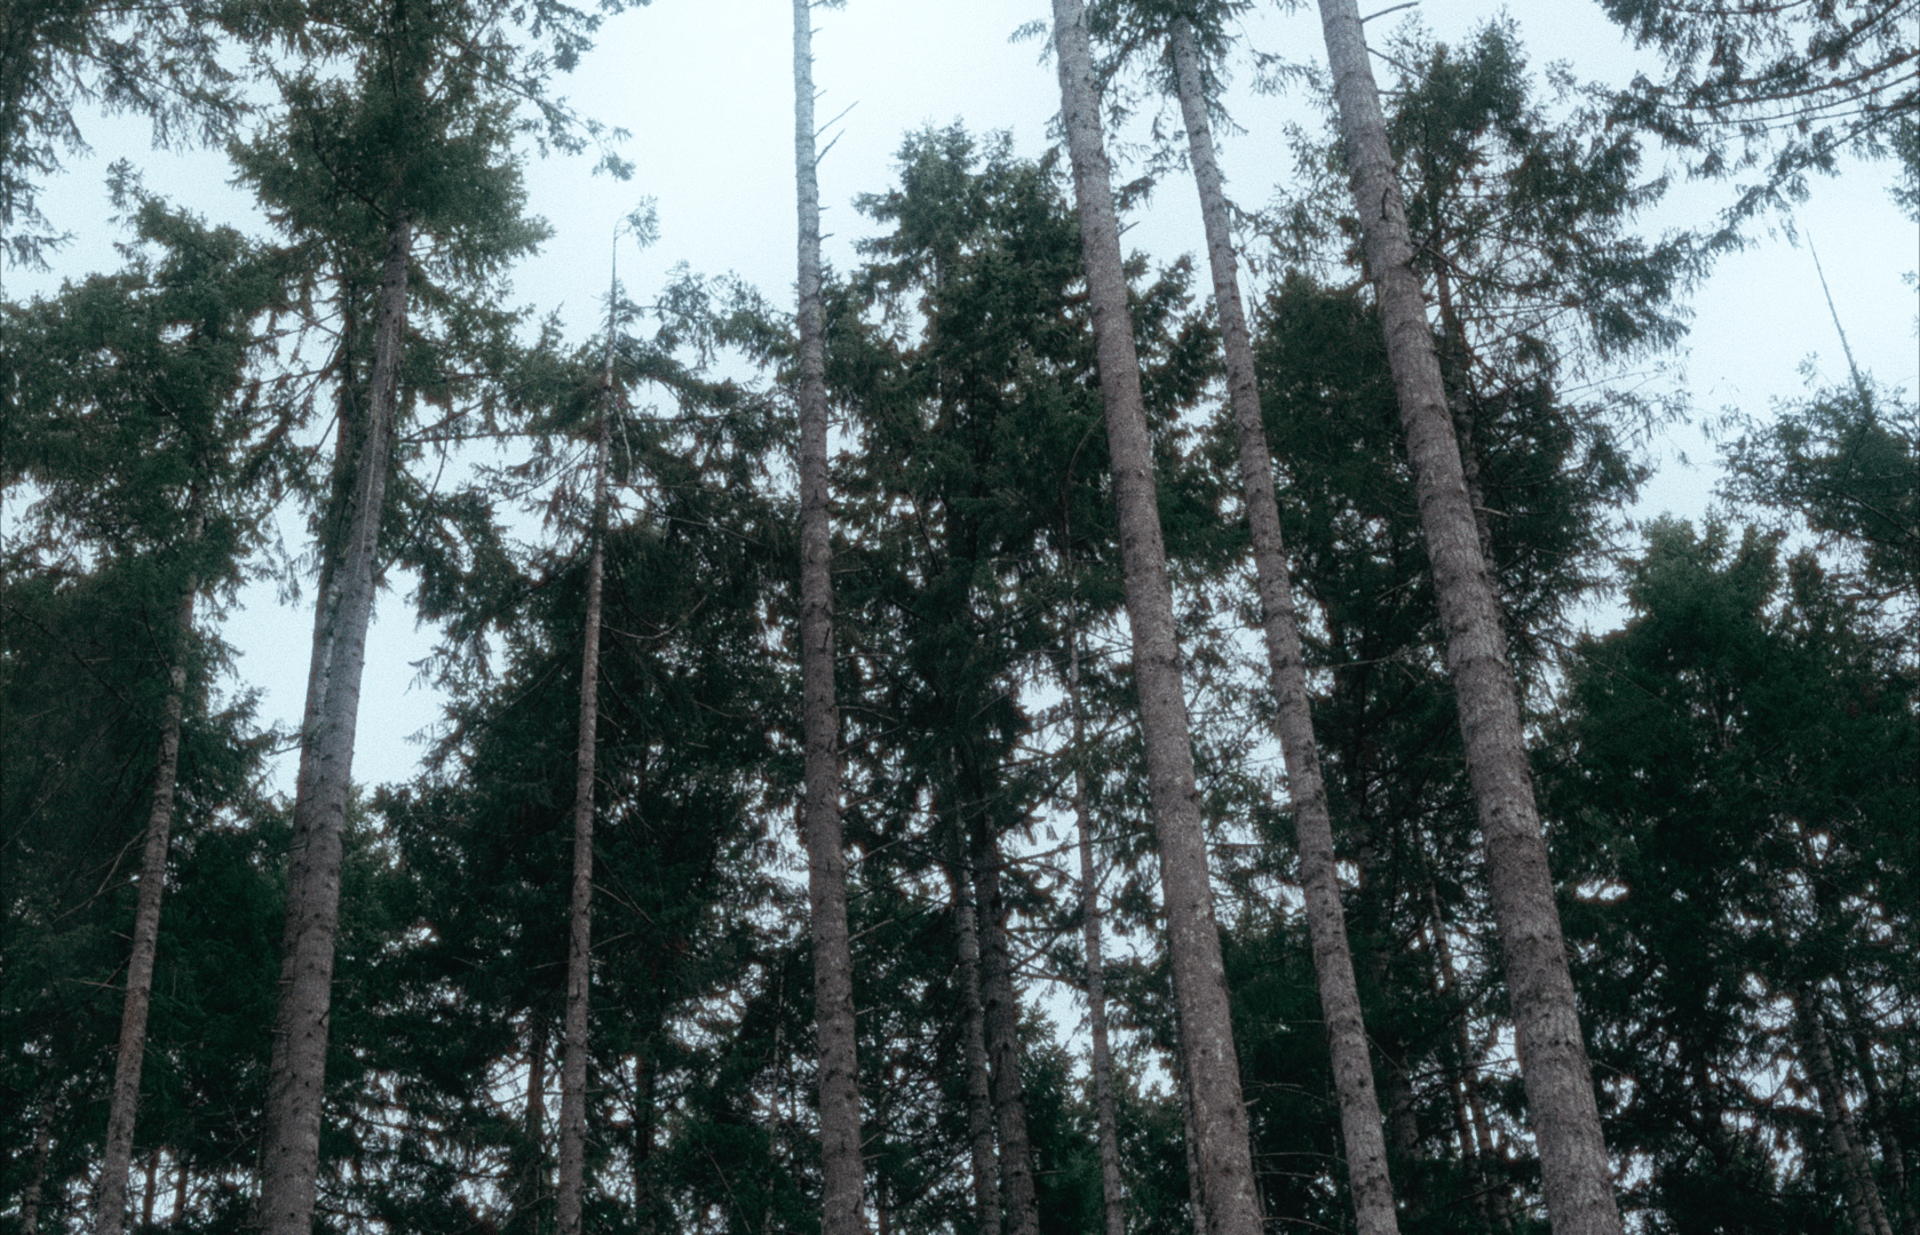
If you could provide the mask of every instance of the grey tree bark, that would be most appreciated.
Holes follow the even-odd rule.
[[[1138,365],[1093,74],[1089,36],[1081,0],[1053,0],[1054,31],[1063,101],[1062,116],[1071,155],[1124,566],[1125,593],[1163,887],[1182,1045],[1191,1081],[1198,1156],[1210,1235],[1259,1235],[1261,1226],[1211,888],[1205,834],[1196,794],[1189,728]]]
[[[1125,1235],[1125,1197],[1120,1165],[1108,1024],[1105,1004],[1101,914],[1097,873],[1093,852],[1089,778],[1085,762],[1084,714],[1082,709],[1079,636],[1076,618],[1069,630],[1068,698],[1072,716],[1072,738],[1074,754],[1074,807],[1076,820],[1091,1055],[1091,1069],[1094,1081],[1097,1137],[1101,1167],[1104,1235]]]
[[[338,539],[326,545],[304,719],[288,875],[287,912],[261,1153],[260,1227],[268,1235],[310,1235],[315,1197],[344,827],[367,633],[373,597],[378,533],[396,412],[399,362],[407,305],[412,219],[403,212],[390,219],[377,311],[373,369],[363,424],[356,443],[343,416],[341,448],[351,487],[335,524]]]
[[[1493,580],[1479,541],[1419,279],[1412,268],[1406,218],[1355,0],[1319,0],[1369,274],[1375,286],[1414,477],[1483,844],[1494,918],[1500,939],[1529,1108],[1540,1158],[1545,1199],[1556,1235],[1620,1235],[1621,1227],[1521,730],[1516,686],[1506,654]]]
[[[613,337],[612,304],[617,303],[617,282],[610,299],[606,368],[602,389],[603,404],[594,430],[594,481],[577,734],[567,980],[561,1084],[561,1114],[556,1209],[559,1235],[580,1235],[583,1205],[591,967],[591,916],[599,657],[608,497],[608,466],[613,398]]]
[[[1396,1235],[1397,1222],[1382,1125],[1340,895],[1330,814],[1311,717],[1298,624],[1281,531],[1249,333],[1240,297],[1227,205],[1211,133],[1197,43],[1191,21],[1183,15],[1172,24],[1171,45],[1191,164],[1199,193],[1239,449],[1240,471],[1262,612],[1262,627],[1296,830],[1301,879],[1318,990],[1325,1018],[1358,1231],[1363,1235]]]
[[[191,630],[197,585],[189,580],[176,607],[173,661],[163,708],[160,745],[140,871],[127,983],[94,1220],[95,1235],[122,1235],[125,1225],[132,1147],[146,1043],[146,1033],[177,778],[186,681],[185,659]],[[149,1185],[146,1208],[151,1209],[152,1189]]]
[[[865,1230],[855,1027],[846,891],[846,863],[841,830],[837,700],[835,694],[827,449],[827,415],[810,11],[809,0],[794,0],[795,149],[798,227],[798,377],[801,574],[801,638],[805,780],[802,821],[808,854],[810,925],[814,951],[816,1018],[819,1058],[819,1112],[823,1159],[823,1235],[861,1235]]]

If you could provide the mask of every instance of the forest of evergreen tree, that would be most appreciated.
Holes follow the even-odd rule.
[[[1038,159],[961,121],[902,133],[892,172],[856,199],[857,262],[822,262],[813,3],[793,4],[797,296],[683,269],[660,287],[623,284],[618,257],[658,231],[648,207],[623,221],[595,336],[581,343],[503,289],[550,231],[527,207],[530,149],[625,167],[616,135],[561,103],[555,85],[625,6],[432,0],[14,0],[0,20],[0,263],[60,270],[62,228],[44,199],[102,105],[225,150],[260,229],[211,222],[115,165],[121,266],[0,309],[0,1235],[1240,1235],[1309,1230],[1375,1235],[1920,1235],[1920,414],[1914,392],[1864,368],[1724,419],[1712,514],[1632,520],[1666,406],[1636,376],[1685,338],[1692,291],[1819,177],[1891,169],[1896,201],[1920,227],[1920,0],[1787,4],[1601,0],[1661,69],[1626,84],[1537,71],[1505,17],[1454,43],[1320,0],[1326,55],[1313,70],[1259,63],[1234,34],[1238,0],[1056,0],[1033,26],[1060,76],[1056,145]],[[363,677],[373,604],[430,626],[444,716],[415,776],[376,786],[353,777],[357,720],[399,684]],[[1227,200],[1219,93],[1236,70],[1313,95],[1327,123],[1264,138],[1291,147],[1290,177],[1264,206]],[[269,586],[311,608],[311,665],[300,723],[266,724],[222,627],[245,589]],[[1156,179],[1197,183],[1208,253],[1163,263],[1121,248]],[[1646,230],[1670,173],[1720,190],[1692,227]],[[1118,158],[1109,131],[1164,100],[1184,126]],[[290,795],[264,772],[285,751],[300,761]]]

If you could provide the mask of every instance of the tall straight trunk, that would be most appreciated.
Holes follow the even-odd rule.
[[[1310,711],[1300,637],[1279,518],[1249,334],[1240,297],[1226,201],[1212,139],[1195,35],[1190,19],[1182,15],[1173,25],[1171,38],[1177,85],[1202,212],[1239,450],[1241,477],[1262,612],[1262,626],[1296,829],[1301,878],[1318,991],[1325,1021],[1359,1235],[1395,1235],[1397,1222],[1382,1125],[1340,895],[1329,808]]]
[[[635,1056],[635,1101],[632,1113],[634,1143],[631,1158],[631,1170],[634,1192],[633,1209],[638,1235],[652,1235],[656,1228],[651,1182],[655,1096],[657,1073],[644,1056]],[[780,1050],[776,1040],[776,1057]]]
[[[333,542],[322,547],[327,561],[318,601],[292,828],[286,921],[261,1152],[260,1225],[265,1235],[310,1235],[315,1199],[343,840],[366,640],[373,598],[378,534],[395,419],[413,229],[410,215],[399,213],[390,220],[378,302],[373,367],[364,425],[356,444],[342,433],[342,449],[358,448],[346,462],[350,485]]]
[[[1184,1051],[1176,1050],[1176,1079],[1181,1107],[1184,1156],[1186,1166],[1191,1224],[1195,1235],[1208,1235],[1208,1210],[1205,1200],[1204,1182],[1196,1147],[1198,1142],[1191,1088]]]
[[[1419,279],[1413,269],[1405,213],[1355,0],[1319,0],[1368,268],[1376,290],[1434,581],[1446,652],[1483,841],[1493,915],[1500,938],[1529,1110],[1538,1146],[1546,1205],[1556,1235],[1619,1235],[1622,1226],[1610,1174],[1520,723],[1517,689],[1507,657],[1492,577],[1478,535]]]
[[[163,706],[159,753],[142,857],[126,991],[94,1221],[94,1235],[120,1235],[124,1232],[133,1138],[146,1042],[146,1033],[177,778],[186,686],[186,657],[198,584],[190,580],[182,590],[176,609],[169,683]],[[151,1210],[151,1187],[146,1208]]]
[[[798,228],[797,322],[799,335],[798,383],[801,574],[801,640],[804,746],[803,825],[808,856],[810,925],[814,956],[816,1025],[819,1057],[818,1102],[823,1161],[822,1235],[861,1235],[865,1229],[851,952],[847,916],[846,865],[841,829],[837,701],[835,696],[823,310],[809,0],[794,0],[795,149]]]
[[[33,1126],[33,1141],[28,1174],[20,1195],[20,1230],[23,1235],[38,1235],[42,1198],[50,1160],[52,1113],[52,1096],[48,1094],[38,1113]]]
[[[152,1227],[160,1165],[160,1148],[156,1146],[150,1150],[145,1173],[146,1177],[142,1205],[142,1227]]]
[[[1803,1068],[1811,1082],[1819,1106],[1834,1171],[1840,1178],[1849,1216],[1857,1235],[1894,1235],[1857,1126],[1847,1106],[1833,1056],[1824,1018],[1810,984],[1798,983],[1791,989],[1795,1017],[1794,1030]]]
[[[1081,0],[1053,0],[1063,118],[1073,169],[1124,567],[1125,594],[1167,919],[1181,1040],[1191,1081],[1196,1139],[1210,1235],[1259,1235],[1261,1227],[1219,938],[1213,908],[1205,833],[1197,799],[1189,728],[1138,365],[1093,74],[1089,33]]]
[[[584,1186],[591,951],[591,910],[599,655],[608,495],[608,465],[612,412],[612,322],[610,314],[607,362],[602,393],[604,403],[595,427],[593,507],[578,715],[567,981],[561,1085],[561,1106],[557,1214],[559,1235],[580,1235]]]
[[[1452,1048],[1457,1060],[1457,1076],[1450,1087],[1462,1156],[1487,1235],[1510,1235],[1513,1225],[1506,1185],[1499,1169],[1499,1159],[1477,1078],[1483,1052],[1473,1046],[1464,1005],[1454,1020]],[[1432,934],[1430,990],[1437,1001],[1443,1001],[1451,994],[1455,972],[1447,928],[1431,869],[1425,871],[1425,890]]]
[[[538,1230],[541,1224],[540,1211],[545,1180],[544,1127],[549,1023],[542,1017],[530,1014],[528,1021],[527,1078],[522,1130],[524,1149],[515,1181],[511,1212],[505,1229],[515,1235],[524,1235]]]
[[[1089,779],[1085,762],[1084,714],[1082,707],[1078,620],[1070,630],[1068,686],[1074,756],[1074,804],[1078,850],[1092,1072],[1094,1081],[1097,1137],[1101,1168],[1104,1235],[1125,1235],[1125,1202],[1120,1163],[1108,1023],[1105,1003],[1101,913],[1096,866],[1093,853]]]
[[[964,856],[955,866],[953,880],[959,977],[962,995],[963,1065],[966,1071],[970,1155],[977,1235],[1000,1235],[999,1177],[986,1041],[985,1018],[980,969],[981,958],[977,914]]]
[[[1012,979],[1010,949],[1007,934],[1007,908],[1002,888],[1002,859],[998,844],[987,832],[989,821],[978,817],[970,862],[980,941],[980,967],[986,1037],[1006,1235],[1038,1235],[1039,1223],[1032,1148],[1026,1118],[1018,1032],[1018,1002]]]
[[[1873,1039],[1869,1031],[1870,1021],[1855,990],[1843,977],[1838,984],[1866,1098],[1866,1115],[1880,1142],[1887,1179],[1886,1197],[1890,1221],[1905,1235],[1920,1229],[1920,1215],[1910,1203],[1905,1149],[1873,1055]]]

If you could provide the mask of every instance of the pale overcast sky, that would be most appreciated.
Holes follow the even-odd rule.
[[[516,297],[544,311],[560,307],[572,333],[583,338],[596,323],[613,225],[642,195],[657,198],[661,240],[646,254],[622,251],[622,282],[640,299],[679,261],[709,275],[736,271],[778,304],[791,301],[794,255],[790,6],[770,0],[662,0],[608,20],[597,51],[560,87],[582,113],[632,132],[622,151],[639,169],[628,184],[589,175],[585,160],[532,160],[528,168],[533,210],[554,224],[556,239],[516,277]],[[820,173],[829,259],[845,270],[866,224],[848,204],[855,195],[889,187],[892,157],[907,129],[962,120],[974,133],[1010,129],[1019,153],[1039,155],[1059,99],[1043,36],[1010,43],[1013,30],[1049,15],[1041,0],[926,3],[921,0],[852,0],[844,10],[817,10],[815,78],[822,120],[845,113]],[[1696,411],[1709,414],[1729,405],[1756,414],[1805,390],[1798,366],[1812,355],[1828,379],[1845,374],[1839,343],[1808,252],[1773,239],[1724,261],[1693,301],[1695,324],[1681,364]],[[1901,277],[1920,265],[1914,229],[1888,199],[1893,166],[1875,163],[1819,183],[1797,222],[1816,244],[1834,300],[1860,363],[1884,382],[1916,388],[1915,292]],[[20,298],[114,264],[103,184],[105,163],[123,155],[145,170],[149,187],[216,218],[242,221],[250,212],[218,155],[164,156],[147,150],[142,125],[97,124],[88,130],[98,157],[80,161],[42,197],[47,214],[78,237],[49,276],[7,270],[6,295]],[[403,596],[385,595],[371,640],[356,775],[369,784],[409,777],[419,752],[404,739],[438,714],[431,693],[407,686],[432,634],[414,630]],[[263,720],[298,721],[312,618],[308,607],[280,608],[264,590],[230,621],[228,636],[243,650],[242,677],[265,690]],[[1558,0],[1517,9],[1521,37],[1535,71],[1564,59],[1579,77],[1620,83],[1630,76],[1637,59],[1592,0]],[[1315,123],[1303,99],[1252,95],[1250,68],[1240,67],[1229,107],[1242,131],[1221,141],[1230,192],[1246,205],[1262,205],[1291,170],[1280,128],[1289,119]],[[1167,179],[1125,238],[1163,261],[1202,250],[1194,193],[1178,176]],[[1712,484],[1704,441],[1684,428],[1661,448],[1666,462],[1644,512],[1702,513]],[[1265,6],[1245,27],[1250,46],[1297,61],[1324,62],[1317,16]],[[1458,41],[1502,9],[1476,0],[1423,0],[1416,11],[1438,38]],[[1730,195],[1725,185],[1686,186],[1644,224],[1648,233],[1705,221]]]

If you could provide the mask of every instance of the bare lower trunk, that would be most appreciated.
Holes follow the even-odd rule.
[[[1846,1103],[1832,1053],[1825,1022],[1811,989],[1803,985],[1794,988],[1795,1035],[1800,1051],[1802,1067],[1811,1081],[1820,1109],[1835,1173],[1840,1177],[1849,1215],[1857,1235],[1894,1235],[1857,1128]]]
[[[1079,632],[1070,629],[1068,690],[1072,715],[1074,762],[1074,805],[1077,833],[1092,1071],[1095,1094],[1097,1136],[1101,1167],[1104,1235],[1125,1235],[1125,1202],[1120,1163],[1104,985],[1102,922],[1096,866],[1093,853],[1080,674]]]
[[[1064,121],[1073,169],[1124,567],[1126,602],[1159,856],[1182,1043],[1191,1079],[1197,1147],[1210,1235],[1259,1235],[1261,1228],[1219,939],[1214,914],[1204,827],[1198,806],[1186,705],[1140,380],[1091,60],[1090,42],[1081,0],[1055,0],[1053,8]]]
[[[559,1235],[580,1235],[583,1205],[591,952],[591,909],[598,693],[597,688],[604,566],[612,389],[612,343],[610,326],[607,373],[603,395],[610,406],[603,408],[595,430],[595,477],[578,716],[566,1003],[562,1068],[557,1218]]]
[[[1301,877],[1318,990],[1326,1025],[1359,1235],[1394,1235],[1397,1223],[1382,1126],[1340,896],[1331,822],[1310,711],[1299,632],[1274,491],[1271,461],[1262,419],[1251,344],[1240,297],[1226,203],[1212,141],[1195,37],[1190,20],[1181,16],[1173,26],[1172,47],[1191,160],[1200,197],[1239,449],[1241,477],[1262,609],[1262,624],[1296,830]]]
[[[976,1230],[979,1235],[1000,1235],[999,1182],[980,969],[980,944],[971,883],[962,864],[953,878],[959,971],[963,1008],[963,1061],[966,1072],[969,1138]]]
[[[1366,256],[1381,312],[1435,585],[1446,652],[1482,834],[1494,920],[1500,937],[1529,1109],[1539,1151],[1546,1204],[1556,1235],[1620,1235],[1621,1227],[1520,725],[1517,689],[1506,655],[1495,591],[1468,496],[1421,288],[1413,269],[1404,211],[1355,0],[1321,0],[1321,10]]]
[[[160,746],[142,859],[123,1014],[94,1221],[94,1235],[121,1235],[125,1225],[128,1185],[142,1069],[178,768],[186,682],[185,658],[192,624],[196,585],[190,582],[183,590],[175,613],[174,652],[163,709]],[[151,1211],[151,1188],[147,1208]]]
[[[1001,1187],[1007,1235],[1038,1235],[1039,1225],[1032,1150],[1026,1120],[1018,1032],[1018,1004],[1011,973],[1011,960],[1006,928],[1007,912],[1001,886],[1001,857],[997,844],[987,835],[975,835],[971,864],[980,939],[981,975],[989,1071],[998,1144]],[[989,825],[981,819],[977,826],[983,829]]]
[[[367,630],[371,616],[378,535],[397,403],[397,382],[408,291],[408,265],[413,233],[410,216],[398,214],[390,222],[377,312],[374,362],[363,430],[352,458],[350,495],[336,524],[338,540],[322,547],[327,560],[318,603],[291,837],[286,922],[261,1153],[260,1225],[266,1235],[310,1235],[315,1200],[343,840]]]
[[[822,1235],[860,1235],[864,1232],[863,1179],[850,942],[847,921],[846,863],[841,830],[837,701],[835,697],[824,343],[809,0],[794,0],[795,149],[798,227],[798,367],[802,673],[804,744],[803,826],[808,854],[810,925],[814,953],[816,1022],[819,1056],[819,1111],[823,1158]]]

